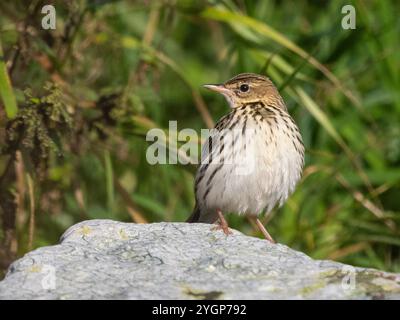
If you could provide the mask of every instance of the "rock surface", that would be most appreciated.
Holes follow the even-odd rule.
[[[244,235],[237,231],[227,237],[220,231],[210,231],[211,226],[204,224],[170,223],[139,224],[115,222],[108,220],[92,220],[80,223],[69,228],[62,237],[59,245],[40,248],[29,253],[11,265],[5,279],[0,282],[0,299],[374,299],[400,299],[400,275],[369,269],[357,268],[330,261],[317,261],[282,244],[273,245],[264,240]]]

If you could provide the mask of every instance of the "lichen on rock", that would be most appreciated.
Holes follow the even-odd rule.
[[[400,299],[400,275],[370,269],[358,268],[330,261],[315,260],[282,244],[272,244],[264,240],[244,235],[237,231],[227,237],[221,231],[212,231],[209,224],[169,223],[138,224],[117,222],[109,220],[90,220],[74,225],[65,232],[59,245],[40,248],[29,253],[11,265],[5,279],[0,282],[0,299],[7,299],[375,299]]]

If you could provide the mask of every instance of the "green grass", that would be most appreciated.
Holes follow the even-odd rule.
[[[149,6],[141,2],[80,0],[75,7],[57,4],[57,31],[40,30],[40,12],[34,11],[35,0],[29,10],[19,2],[1,4],[1,40],[5,58],[9,61],[17,48],[21,48],[10,78],[13,87],[6,87],[5,63],[0,64],[0,84],[6,89],[6,100],[14,90],[20,110],[37,102],[37,108],[52,108],[55,104],[58,110],[42,123],[57,148],[46,148],[45,157],[35,157],[33,150],[40,149],[40,143],[17,145],[23,154],[24,168],[33,178],[36,200],[33,246],[55,244],[62,232],[72,224],[85,219],[108,218],[125,221],[182,221],[188,217],[194,205],[193,184],[196,165],[150,165],[146,160],[146,132],[152,128],[160,128],[168,134],[168,120],[177,120],[179,129],[192,128],[197,131],[212,126],[229,108],[223,99],[202,89],[201,84],[221,82],[240,72],[261,72],[267,74],[280,89],[290,112],[299,125],[306,147],[306,166],[303,178],[295,193],[281,209],[276,209],[268,225],[270,233],[279,241],[319,259],[332,259],[356,265],[400,272],[400,196],[400,51],[398,38],[400,22],[397,16],[400,6],[397,1],[350,1],[357,9],[357,29],[343,31],[341,9],[348,1],[230,1],[151,1]],[[28,251],[29,201],[25,180],[20,187],[12,178],[1,190],[24,195],[15,221],[17,256]],[[49,93],[44,89],[47,81],[57,84],[62,93],[57,103],[50,99],[46,106],[39,103]],[[232,226],[249,234],[260,236],[242,217],[228,216]],[[14,152],[1,132],[3,145],[0,161],[0,176],[5,171],[9,155]],[[22,35],[16,27],[17,21],[23,21],[37,32]],[[72,130],[61,131],[63,111],[72,118]],[[3,104],[8,115],[13,116],[17,109],[10,99]],[[0,218],[3,226],[0,236],[5,252],[4,213]],[[29,99],[22,94],[28,87],[32,93]],[[62,41],[68,28],[72,28],[71,36]],[[2,120],[0,124],[3,133],[8,121]],[[71,20],[72,14],[83,19]]]
[[[8,74],[7,69],[5,62],[4,57],[1,41],[0,42],[0,96],[3,101],[5,111],[8,118],[14,118],[18,111],[18,109],[15,97],[12,88]]]

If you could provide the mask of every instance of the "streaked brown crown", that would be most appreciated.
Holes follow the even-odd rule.
[[[262,102],[265,104],[271,104],[286,109],[283,101],[278,91],[270,79],[264,76],[252,73],[243,73],[237,75],[234,77],[219,85],[210,85],[205,86],[224,95],[233,108],[242,106],[244,104]]]

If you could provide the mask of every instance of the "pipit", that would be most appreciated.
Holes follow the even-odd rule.
[[[236,76],[222,84],[205,85],[204,87],[222,94],[228,102],[232,110],[218,121],[208,138],[202,149],[201,162],[197,171],[195,182],[195,192],[196,204],[192,214],[186,222],[217,223],[217,228],[223,230],[227,234],[231,233],[223,213],[234,213],[246,215],[255,222],[267,240],[274,241],[258,218],[259,214],[264,212],[268,214],[277,205],[281,206],[293,191],[301,176],[304,164],[304,147],[299,129],[289,114],[286,106],[277,89],[267,77],[250,73],[244,73]]]

